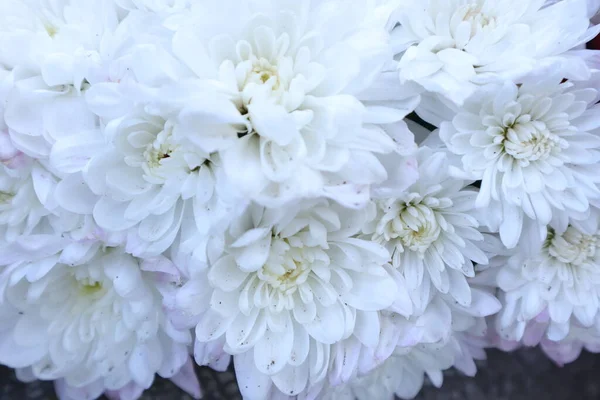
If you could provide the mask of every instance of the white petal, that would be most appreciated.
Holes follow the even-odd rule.
[[[278,373],[286,366],[291,354],[294,341],[294,328],[288,315],[287,321],[287,325],[282,332],[273,332],[268,328],[261,340],[254,346],[254,357],[258,370],[267,375],[273,375]]]
[[[99,116],[107,118],[117,118],[126,114],[128,110],[132,107],[132,103],[120,92],[119,84],[115,83],[99,83],[94,85],[88,90],[86,92],[86,99],[91,111],[92,111]]]
[[[270,234],[270,228],[254,228],[256,229],[251,229],[246,232],[241,236],[236,239],[234,243],[231,244],[231,247],[237,248],[244,247],[256,242],[261,239],[265,237],[265,235]]]
[[[204,342],[211,341],[217,339],[225,333],[231,322],[232,318],[227,318],[209,309],[202,317],[195,330],[197,340]]]
[[[235,253],[235,259],[240,269],[244,271],[256,271],[264,265],[269,255],[272,235],[268,235],[260,240],[246,247]]]
[[[209,55],[205,47],[201,45],[192,27],[187,27],[180,30],[174,35],[172,44],[174,53],[179,58],[200,78],[211,78],[216,77],[217,71],[211,60]],[[194,44],[196,50],[193,55],[189,51],[190,46]]]
[[[553,321],[554,321],[560,324],[567,323],[573,311],[573,305],[568,302],[569,301],[563,300],[556,300],[548,303],[548,310]]]
[[[141,222],[138,228],[138,233],[141,238],[146,241],[151,242],[159,240],[169,229],[173,224],[175,217],[175,207],[171,207],[166,213],[157,215],[150,215]]]
[[[267,398],[272,385],[271,377],[258,371],[255,364],[253,351],[248,351],[245,353],[234,356],[234,365],[239,389],[244,399],[253,400],[263,400]]]
[[[309,353],[310,345],[310,337],[306,331],[303,327],[296,323],[294,325],[294,342],[288,362],[291,366],[298,366],[305,362],[308,357]]]
[[[208,275],[210,282],[211,280],[212,285],[226,291],[231,291],[240,287],[247,278],[248,274],[239,268],[233,256],[228,255],[218,260],[211,268]]]
[[[396,284],[383,268],[377,268],[378,274],[353,274],[353,286],[351,292],[344,296],[345,301],[350,305],[360,310],[371,311],[377,311],[389,307],[395,300],[397,289]]]
[[[304,365],[298,366],[287,365],[282,371],[272,377],[274,383],[281,392],[287,395],[292,396],[299,394],[305,389],[308,381],[309,369],[306,362]]]
[[[472,296],[472,300],[471,304],[468,308],[469,312],[473,315],[479,317],[485,317],[497,313],[502,308],[500,301],[493,295],[482,290],[476,288],[472,288],[471,291]]]
[[[72,174],[66,176],[63,180],[59,182],[54,193],[55,198],[59,206],[68,211],[80,214],[92,214],[96,202],[98,198],[89,188],[83,179],[79,174]]]
[[[50,154],[50,162],[54,168],[65,173],[73,173],[82,171],[92,157],[98,152],[98,148],[104,145],[102,138],[98,132],[91,131],[79,133],[76,137],[69,137],[59,141],[52,147]]]
[[[172,382],[176,384],[177,386],[195,399],[199,399],[203,396],[199,380],[196,375],[193,362],[189,357],[185,364],[177,374],[170,378]]]
[[[134,351],[133,351],[128,363],[132,376],[136,383],[144,388],[148,388],[151,386],[154,376],[154,372],[149,367],[149,352],[151,351],[146,344],[139,344]]]
[[[514,248],[517,244],[520,237],[523,224],[523,212],[518,207],[511,205],[505,200],[503,202],[503,219],[500,228],[500,234],[503,244],[509,248]]]
[[[294,119],[283,107],[266,104],[262,102],[257,102],[248,106],[248,111],[254,127],[257,132],[264,138],[274,142],[281,146],[286,146],[299,136],[299,132]]]
[[[379,316],[377,312],[369,311],[357,311],[356,316],[356,322],[354,334],[364,345],[372,348],[376,347],[379,340],[380,326]]]
[[[247,351],[256,345],[256,344],[265,334],[267,326],[267,319],[265,315],[265,312],[255,307],[250,314],[247,316],[241,313],[236,316],[226,333],[226,341],[232,353],[236,354]]]
[[[344,312],[342,306],[338,303],[337,303],[328,307],[324,307],[320,305],[317,306],[317,318],[309,324],[305,325],[307,332],[315,339],[319,342],[326,344],[332,344],[342,339],[345,328]]]
[[[299,297],[294,299],[300,303],[296,304],[293,310],[293,314],[296,321],[301,324],[305,324],[309,323],[313,321],[316,315],[316,307],[315,302],[311,301],[304,303]]]
[[[466,279],[462,273],[455,270],[449,269],[447,270],[450,283],[451,287],[450,292],[453,298],[461,305],[466,307],[470,305],[471,301],[471,291]]]
[[[12,368],[21,368],[28,367],[41,360],[47,353],[47,347],[43,345],[31,347],[21,347],[14,341],[13,332],[4,332],[0,337],[0,362],[3,364]]]
[[[129,221],[124,218],[126,207],[127,209],[127,203],[123,203],[112,200],[105,197],[101,197],[94,207],[93,214],[96,221],[100,227],[112,231],[118,231],[130,228],[136,224],[136,221]]]
[[[71,84],[74,78],[73,69],[73,59],[64,53],[59,53],[57,54],[51,54],[45,58],[41,72],[44,80],[48,86],[56,86],[60,85]]]
[[[47,325],[42,318],[36,317],[33,315],[23,315],[14,327],[14,340],[19,346],[28,347],[34,347],[43,345],[47,343]]]

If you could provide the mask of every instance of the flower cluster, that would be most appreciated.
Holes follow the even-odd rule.
[[[600,2],[583,0],[356,0],[350,5],[342,0],[0,0],[0,363],[15,369],[20,380],[52,380],[60,400],[138,399],[158,375],[170,379],[196,399],[203,395],[194,371],[195,364],[223,371],[233,364],[243,399],[387,399],[416,397],[426,379],[440,387],[445,369],[454,367],[471,376],[488,346],[540,345],[558,363],[570,362],[584,349],[600,350],[600,54],[583,46],[600,32],[595,23]]]

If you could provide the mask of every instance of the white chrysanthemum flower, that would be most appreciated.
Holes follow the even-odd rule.
[[[110,400],[138,400],[142,395],[145,389],[133,381],[130,382],[118,390],[106,390],[103,379],[99,379],[91,384],[81,387],[69,386],[64,379],[59,379],[54,381],[54,386],[56,394],[59,400],[94,400],[99,398],[103,395]],[[199,381],[194,369],[194,363],[191,357],[188,357],[187,361],[179,370],[176,374],[168,379],[188,394],[194,399],[198,399],[202,398],[202,389]],[[16,369],[16,376],[19,381],[26,383],[30,383],[37,380],[31,367]]]
[[[9,93],[14,85],[13,73],[5,69],[0,64],[0,163],[1,163],[10,168],[17,168],[25,166],[27,163],[27,157],[15,147],[10,137],[9,130],[4,117],[6,105]]]
[[[471,293],[466,277],[474,277],[473,261],[482,264],[487,264],[487,257],[477,246],[476,242],[483,240],[483,235],[477,230],[479,223],[472,213],[477,192],[466,187],[469,183],[453,177],[449,174],[450,164],[446,152],[435,152],[423,146],[417,153],[415,161],[418,165],[419,179],[402,192],[390,197],[376,198],[371,205],[376,217],[362,231],[375,242],[384,245],[392,255],[391,261],[393,266],[403,275],[409,290],[417,294],[413,296],[417,310],[423,310],[429,300],[430,285],[423,280],[431,280],[435,289],[443,293],[448,293],[464,306],[468,306],[471,301]],[[421,304],[419,299],[425,299],[425,303]]]
[[[309,370],[308,384],[303,392],[298,392],[304,382],[303,375],[289,375],[289,381],[284,385],[273,385],[270,377],[257,369],[255,361],[254,352],[250,351],[234,356],[234,363],[239,386],[243,397],[247,399],[253,399],[278,400],[304,398],[320,398],[323,388],[343,386],[350,384],[355,381],[357,376],[362,376],[369,373],[382,364],[391,356],[403,331],[392,321],[394,317],[405,318],[396,314],[391,317],[374,318],[356,330],[353,336],[331,345],[317,344],[312,342],[309,351],[309,356],[312,360]],[[292,387],[297,387],[296,391],[288,389]]]
[[[358,377],[346,385],[331,387],[323,391],[318,398],[325,400],[368,400],[372,399],[391,400],[397,397],[404,399],[412,399],[420,392],[426,377],[437,387],[441,387],[443,380],[443,371],[451,367],[454,361],[454,350],[452,345],[448,343],[436,343],[434,344],[422,344],[412,347],[397,347],[392,356],[381,366],[374,371],[362,377]]]
[[[2,321],[0,331],[0,362],[14,368],[30,367],[34,377],[45,380],[64,379],[67,385],[80,388],[101,380],[105,390],[117,390],[132,382],[144,388],[150,387],[156,373],[167,378],[175,375],[186,362],[191,336],[189,331],[175,329],[164,316],[160,290],[169,290],[180,282],[175,267],[165,259],[139,260],[101,242],[71,242],[54,235],[23,236],[12,244],[2,246],[0,281],[0,313]]]
[[[11,138],[18,148],[37,157],[48,158],[51,167],[60,173],[62,179],[58,184],[56,197],[62,208],[88,218],[93,214],[96,223],[105,231],[127,233],[127,251],[135,255],[154,256],[163,252],[169,247],[178,233],[186,207],[192,209],[200,232],[204,233],[219,223],[228,210],[222,207],[220,194],[226,193],[225,181],[216,182],[220,169],[218,156],[188,150],[189,143],[173,136],[173,111],[149,104],[154,97],[148,92],[134,91],[132,82],[145,84],[157,78],[151,71],[132,67],[132,58],[158,59],[161,55],[152,52],[151,42],[159,36],[147,35],[158,23],[158,17],[150,13],[133,13],[120,23],[115,31],[103,34],[100,48],[88,51],[89,63],[76,69],[87,82],[80,91],[71,84],[52,86],[39,77],[18,81],[8,100],[7,119]],[[101,90],[111,84],[117,85],[112,94],[122,94],[116,103],[107,102],[108,95]],[[136,42],[137,34],[145,40]],[[70,114],[78,114],[75,121]]]
[[[515,78],[546,61],[558,61],[574,73],[583,70],[582,74],[587,73],[584,62],[576,56],[557,60],[556,57],[596,36],[600,27],[588,29],[590,24],[586,0],[567,0],[545,7],[542,0],[407,0],[400,5],[396,15],[400,24],[394,31],[394,43],[401,56],[399,67],[401,80],[417,82],[430,92],[439,93],[459,105],[472,94],[479,85]]]
[[[524,336],[528,323],[534,319],[539,320],[543,311],[547,309],[549,319],[543,334],[554,342],[562,339],[570,332],[570,326],[574,323],[584,327],[593,327],[600,330],[600,273],[598,269],[600,262],[600,212],[593,210],[592,215],[585,221],[574,221],[562,232],[548,226],[546,238],[541,245],[533,249],[531,243],[526,243],[508,259],[506,266],[498,271],[498,285],[503,293],[504,307],[497,320],[497,324],[500,335],[506,339],[520,341]]]
[[[61,400],[94,400],[99,398],[103,395],[110,400],[137,400],[142,397],[145,388],[133,381],[129,383],[117,390],[106,390],[102,378],[84,387],[77,387],[69,386],[64,379],[54,380],[54,386],[57,397]],[[202,398],[202,390],[194,369],[194,362],[190,357],[174,376],[169,378],[173,383],[188,394],[194,399],[198,399]],[[35,376],[31,373],[31,368],[25,369],[17,370],[17,376],[21,381],[28,382],[35,380]]]
[[[567,336],[559,340],[552,340],[547,337],[548,328],[551,323],[548,309],[544,309],[539,315],[527,322],[522,337],[520,341],[508,339],[499,335],[497,331],[492,330],[489,335],[488,342],[488,347],[496,347],[504,351],[512,351],[523,346],[539,346],[548,357],[561,367],[576,360],[583,349],[595,353],[600,352],[600,332],[596,326],[588,327],[581,326],[577,321],[572,321]]]
[[[424,312],[420,315],[414,315],[398,326],[402,334],[397,344],[402,347],[408,347],[423,343],[431,343],[446,342],[458,335],[480,338],[486,336],[488,330],[485,317],[495,314],[501,309],[501,304],[494,294],[497,287],[487,284],[481,284],[480,279],[481,272],[477,277],[468,281],[471,288],[472,300],[470,306],[462,306],[449,295],[436,292],[431,297]],[[464,354],[457,354],[463,357]]]
[[[593,88],[600,78],[597,73],[590,82],[563,82],[561,71],[549,71],[544,75],[529,76],[519,85],[507,83],[501,86],[490,86],[472,97],[452,121],[443,123],[439,134],[451,152],[462,156],[462,168],[469,177],[483,182],[475,205],[490,211],[485,213],[490,228],[499,232],[503,243],[510,248],[518,243],[525,220],[541,226],[547,225],[553,217],[561,221],[561,226],[566,226],[568,217],[584,218],[591,201],[600,198],[598,166],[600,159],[600,140],[597,135],[600,127],[600,109],[594,105],[600,98],[598,90]]]
[[[54,233],[58,235],[69,233],[76,235],[84,235],[94,229],[90,224],[90,220],[76,215],[63,208],[56,197],[60,179],[44,163],[31,159],[20,152],[5,165],[0,164],[0,235],[3,241],[12,241],[23,235],[28,235],[34,233]],[[7,138],[7,147],[13,149],[11,140]]]
[[[173,53],[194,73],[195,78],[186,84],[184,108],[180,116],[180,132],[205,153],[219,152],[227,176],[240,191],[253,200],[268,206],[279,205],[300,197],[329,197],[353,207],[363,205],[368,199],[368,185],[386,179],[386,173],[374,154],[391,152],[399,147],[380,125],[399,121],[416,106],[415,97],[405,98],[404,91],[369,90],[378,79],[399,87],[384,73],[391,57],[386,25],[390,8],[381,1],[357,1],[350,8],[340,0],[308,1],[280,1],[264,0],[249,2],[211,0],[197,5],[177,18],[177,29],[173,41]],[[207,92],[211,88],[219,94]]]
[[[49,156],[51,146],[57,138],[89,130],[96,126],[96,118],[87,108],[80,93],[90,87],[85,78],[86,71],[95,60],[89,52],[99,50],[105,32],[114,31],[117,21],[114,4],[99,0],[88,1],[60,0],[51,2],[39,0],[13,1],[8,0],[0,3],[0,46],[3,50],[0,57],[0,63],[14,70],[15,87],[9,95],[5,115],[12,139],[17,148],[33,157],[44,158]]]
[[[463,333],[456,333],[453,339],[452,343],[455,351],[455,355],[453,367],[455,368],[467,376],[472,377],[476,376],[477,372],[477,366],[476,361],[481,361],[487,359],[486,349],[490,347],[487,335],[487,324],[484,335],[479,334]]]
[[[55,62],[59,60],[74,62],[77,55],[82,55],[81,51],[99,48],[103,33],[112,30],[117,22],[117,18],[113,1],[89,0],[84,3],[74,0],[4,0],[0,5],[0,41],[3,51],[0,56],[0,63],[11,69],[15,67],[39,70],[45,75],[49,72],[59,72],[56,68],[60,65]]]
[[[436,294],[422,316],[406,318],[394,313],[382,312],[380,319],[382,328],[391,324],[392,329],[382,329],[378,350],[386,350],[386,357],[380,358],[374,363],[366,363],[377,368],[361,370],[350,379],[342,382],[329,380],[329,384],[314,386],[308,395],[318,393],[316,398],[348,400],[379,399],[392,399],[395,395],[401,398],[413,398],[420,391],[426,374],[437,387],[441,386],[443,377],[442,371],[452,366],[469,375],[474,375],[476,371],[474,360],[486,358],[484,348],[488,345],[486,317],[495,313],[500,309],[500,304],[493,294],[495,290],[490,279],[479,275],[469,283],[473,286],[473,304],[469,307],[460,306],[451,296]],[[343,364],[351,364],[353,359],[348,356]],[[360,363],[364,364],[364,357],[362,353]]]
[[[546,355],[561,367],[576,360],[584,349],[593,353],[600,353],[600,332],[596,329],[577,327],[572,327],[567,337],[558,342],[550,340],[547,338],[542,339],[540,343],[540,347]]]
[[[112,235],[116,240],[117,235],[105,233],[100,231],[90,215],[81,215],[83,210],[90,208],[89,198],[78,197],[78,201],[73,201],[73,197],[77,195],[85,185],[79,175],[70,175],[63,179],[43,161],[35,160],[17,151],[16,155],[6,161],[6,165],[0,164],[0,237],[7,242],[11,242],[25,235],[36,234],[51,234],[67,236],[77,240],[101,239]],[[15,149],[10,138],[8,136],[5,143],[8,149]]]
[[[41,166],[36,164],[14,170],[4,166],[0,166],[0,233],[4,241],[11,241],[22,235],[31,234],[43,218],[51,213],[40,200],[40,195],[46,198],[49,194],[48,187],[49,173]]]
[[[94,218],[100,227],[109,231],[124,231],[132,228],[129,234],[128,251],[134,254],[158,255],[171,245],[180,230],[186,207],[192,209],[197,233],[207,234],[209,230],[222,223],[228,217],[236,203],[229,194],[227,182],[223,175],[218,154],[211,155],[190,149],[189,143],[174,136],[173,128],[174,123],[167,113],[149,113],[141,107],[107,125],[104,135],[112,142],[90,158],[83,175],[85,181],[94,194],[100,196],[93,207]],[[77,146],[73,146],[71,156],[76,157]]]
[[[345,385],[333,386],[323,390],[318,398],[326,400],[337,400],[406,399],[413,399],[421,390],[426,376],[433,385],[440,388],[443,382],[443,372],[453,366],[470,375],[474,375],[476,368],[474,360],[485,360],[484,342],[471,342],[460,334],[446,342],[417,345],[413,347],[397,347],[393,354],[382,365],[367,375],[356,377]]]
[[[370,327],[377,324],[378,311],[390,306],[395,297],[396,285],[383,267],[390,254],[379,244],[355,238],[364,222],[364,213],[340,209],[334,204],[323,200],[281,209],[267,209],[254,205],[243,215],[232,222],[225,239],[224,253],[210,265],[207,271],[196,270],[177,296],[180,311],[196,324],[196,339],[198,343],[213,341],[225,336],[225,350],[235,355],[240,369],[250,361],[256,374],[250,374],[249,367],[237,373],[264,383],[258,387],[253,384],[246,395],[250,398],[259,398],[269,391],[273,382],[284,394],[296,394],[305,389],[308,380],[323,379],[328,367],[329,346],[349,337],[358,330],[371,332]]]

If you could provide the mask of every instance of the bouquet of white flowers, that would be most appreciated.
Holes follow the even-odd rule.
[[[244,400],[308,399],[371,400],[415,397],[427,376],[438,387],[451,366],[473,376],[486,347],[512,348],[539,345],[558,363],[572,362],[583,348],[600,351],[600,52],[584,48],[600,31],[595,18],[600,2],[595,0],[0,0],[0,363],[16,369],[20,380],[52,380],[60,400],[137,399],[158,375],[172,380],[196,399],[202,395],[193,364],[224,370],[232,361]]]

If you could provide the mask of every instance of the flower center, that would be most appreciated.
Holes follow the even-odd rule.
[[[238,69],[251,67],[247,73],[245,78],[241,86],[241,95],[237,102],[237,107],[240,112],[248,121],[246,125],[241,127],[238,132],[238,137],[241,138],[249,134],[258,133],[254,130],[250,116],[248,112],[248,107],[255,97],[260,97],[262,100],[267,99],[276,103],[280,103],[285,90],[282,84],[277,65],[264,58],[258,58],[252,54],[248,60],[239,64]]]
[[[311,271],[311,260],[307,259],[306,255],[303,250],[308,250],[291,246],[288,240],[274,237],[272,243],[272,251],[267,262],[257,274],[260,279],[266,282],[274,289],[287,295],[293,294],[297,290],[298,286],[306,281]]]
[[[170,158],[172,153],[176,150],[177,146],[169,143],[157,143],[158,141],[148,146],[148,148],[145,152],[144,155],[150,168],[159,168],[162,164],[164,160]]]
[[[550,228],[545,244],[548,254],[562,263],[574,266],[580,266],[592,263],[596,255],[599,242],[598,235],[586,235],[570,225],[565,232],[561,236],[556,235],[555,231]]]
[[[75,284],[78,290],[79,294],[83,297],[87,297],[87,298],[100,296],[99,295],[104,292],[104,288],[101,282],[97,281],[90,277],[80,277],[74,276]]]
[[[87,296],[92,296],[100,292],[103,288],[101,284],[102,283],[96,282],[95,283],[83,284],[81,287],[80,291],[82,295]]]
[[[294,102],[290,103],[288,91],[292,82],[297,76],[298,72],[295,65],[296,59],[288,54],[290,47],[290,36],[286,33],[278,34],[275,30],[263,26],[256,30],[251,40],[240,39],[236,44],[234,58],[222,60],[221,69],[228,72],[227,76],[223,75],[230,86],[236,86],[238,90],[238,95],[234,97],[234,102],[242,116],[246,117],[247,121],[246,125],[238,127],[238,138],[260,132],[255,131],[248,111],[252,103],[258,102],[294,108],[298,99],[302,99],[303,95],[296,94],[293,98]],[[298,86],[296,91],[300,90],[302,86]]]
[[[7,204],[11,202],[14,196],[14,194],[7,192],[0,191],[0,204]]]
[[[264,58],[254,60],[252,69],[248,75],[246,79],[246,85],[253,83],[259,85],[267,85],[271,90],[275,91],[280,88],[280,79],[277,67],[273,65],[269,61]]]
[[[411,251],[419,253],[422,257],[426,251],[439,237],[441,233],[441,228],[436,218],[434,210],[422,201],[402,202],[396,201],[388,204],[382,207],[385,212],[376,229],[373,239],[380,243],[391,242],[396,242],[400,249],[408,248]]]
[[[517,160],[535,161],[547,159],[554,151],[561,149],[561,141],[559,137],[548,129],[545,123],[540,121],[529,121],[525,123],[518,122],[505,130],[503,143],[505,152]]]
[[[54,38],[58,32],[58,28],[55,26],[49,23],[44,24],[44,26],[45,29],[50,38]]]
[[[168,123],[165,123],[164,129],[157,134],[155,140],[147,144],[143,153],[143,157],[145,161],[143,168],[147,179],[154,183],[155,178],[160,180],[168,178],[166,171],[169,167],[169,165],[178,164],[173,158],[174,154],[178,151],[180,146],[173,142],[170,128]]]
[[[462,15],[462,20],[471,24],[471,37],[475,36],[476,33],[484,28],[489,27],[494,28],[496,25],[496,18],[489,16],[482,12],[482,6],[478,4],[468,4],[461,6],[458,10],[458,15]]]

